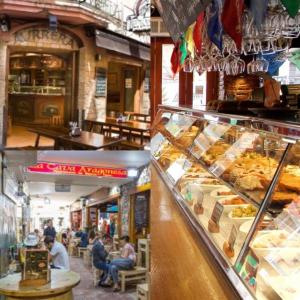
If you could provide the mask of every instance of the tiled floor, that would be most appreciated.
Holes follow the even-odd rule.
[[[7,139],[7,145],[5,145],[9,148],[35,146],[36,134],[29,132],[25,127],[19,126],[13,126],[9,135]],[[49,145],[50,147],[54,145],[54,141],[52,139],[44,138],[46,137],[41,137],[39,143],[40,146],[48,147]]]
[[[81,281],[79,285],[73,289],[74,300],[132,300],[136,300],[136,291],[135,286],[128,288],[125,293],[113,293],[111,288],[104,288],[100,287],[94,288],[93,286],[92,273],[90,268],[85,267],[83,263],[83,259],[81,258],[70,257],[71,270],[80,273]]]

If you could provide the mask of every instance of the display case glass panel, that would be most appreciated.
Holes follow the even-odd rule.
[[[284,163],[278,182],[275,187],[270,199],[267,210],[274,216],[270,222],[261,221],[258,226],[253,237],[250,242],[248,249],[243,256],[242,260],[235,266],[244,281],[253,292],[258,299],[265,299],[266,295],[270,299],[300,299],[300,289],[299,285],[300,279],[300,144],[293,145]],[[249,261],[255,262],[255,272],[249,272]]]
[[[201,165],[194,163],[185,173],[178,182],[176,186],[184,201],[187,207],[218,248],[222,255],[227,258],[232,265],[235,262],[258,210],[252,205],[247,203],[224,185],[215,177],[206,171]]]
[[[267,122],[256,119],[237,117],[237,118],[196,112],[189,116],[190,110],[181,113],[186,119],[191,118],[180,129],[173,126],[174,120],[178,120],[178,109],[167,108],[160,111],[155,123],[160,125],[154,129],[159,146],[152,151],[156,166],[165,174],[164,179],[195,229],[205,240],[225,271],[239,276],[238,284],[256,299],[300,299],[300,288],[297,286],[300,278],[300,142],[295,141],[300,134],[300,127],[293,125],[291,130],[287,124],[273,121]],[[161,116],[168,114],[169,118],[162,121]]]
[[[248,129],[242,127],[215,123],[210,122],[204,129],[195,139],[190,152],[203,163],[209,170],[213,174],[235,188],[235,190],[241,193],[252,200],[259,205],[264,198],[269,185],[280,162],[283,154],[288,144],[277,136],[264,132]]]

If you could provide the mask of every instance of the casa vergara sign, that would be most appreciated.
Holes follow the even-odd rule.
[[[38,46],[45,47],[71,49],[75,49],[78,47],[76,41],[71,36],[64,32],[60,31],[51,31],[46,28],[28,28],[30,29],[21,30],[15,33],[15,44],[21,45]]]

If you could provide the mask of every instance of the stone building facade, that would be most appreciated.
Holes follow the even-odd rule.
[[[148,113],[150,108],[149,94],[143,87],[148,84],[149,67],[150,53],[149,58],[128,55],[122,51],[122,47],[120,47],[120,52],[116,49],[111,49],[104,44],[100,47],[96,45],[95,30],[104,30],[108,37],[117,35],[125,41],[129,41],[150,52],[149,46],[127,37],[111,32],[102,27],[104,22],[94,20],[94,26],[86,25],[87,21],[83,20],[81,24],[75,25],[70,21],[72,16],[70,18],[58,23],[57,30],[53,32],[49,27],[48,19],[37,22],[34,20],[19,18],[7,12],[7,16],[11,18],[10,27],[8,32],[0,31],[0,134],[2,138],[0,144],[5,145],[8,122],[8,109],[9,95],[8,91],[10,68],[9,60],[11,53],[15,53],[19,51],[55,53],[66,53],[73,57],[74,62],[72,94],[70,107],[71,111],[68,121],[80,121],[85,118],[94,119],[99,119],[104,118],[107,113],[107,91],[101,96],[97,97],[95,92],[96,86],[96,71],[98,67],[106,71],[106,75],[109,73],[109,67],[111,63],[118,63],[124,66],[132,66],[137,67],[138,88],[134,92],[134,111],[141,113]],[[64,6],[59,9],[61,15],[68,15],[68,8]],[[31,0],[31,5],[34,2],[40,3],[40,1],[35,1]],[[110,80],[107,75],[105,80]],[[105,22],[112,22],[109,19]],[[6,0],[4,0],[4,9],[5,5]],[[107,81],[105,86],[107,89]]]

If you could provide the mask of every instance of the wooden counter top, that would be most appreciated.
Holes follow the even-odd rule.
[[[165,185],[157,170],[152,165],[152,175],[151,206],[150,210],[151,220],[151,245],[150,300],[180,300],[184,299],[189,300],[195,299],[216,300],[230,300],[239,299],[221,272],[213,262],[213,257],[201,243],[183,215],[169,190]]]
[[[61,299],[64,299],[62,295],[67,293],[74,287],[79,284],[80,280],[80,276],[76,273],[71,271],[67,271],[55,269],[51,269],[51,281],[49,284],[37,287],[18,286],[21,279],[21,273],[12,274],[0,279],[0,294],[14,298],[19,299],[34,297],[37,299],[53,299],[49,297],[54,297],[60,295]]]

